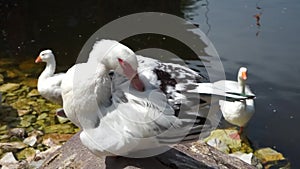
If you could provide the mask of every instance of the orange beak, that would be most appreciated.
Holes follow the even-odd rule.
[[[39,63],[43,61],[42,60],[40,56],[38,56],[35,61],[35,63]]]
[[[125,76],[129,79],[131,79],[131,83],[136,90],[143,92],[145,89],[145,88],[144,84],[139,77],[137,71],[132,68],[130,64],[123,60],[119,58],[118,57],[118,61],[120,65],[124,72]]]
[[[248,72],[244,71],[242,73],[242,79],[245,80],[247,79],[247,73]]]

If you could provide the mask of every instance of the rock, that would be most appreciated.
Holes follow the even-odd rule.
[[[51,147],[45,151],[39,152],[41,151],[37,151],[35,159],[37,161],[43,159],[44,159],[54,152],[58,150],[60,147],[61,149],[61,145],[56,145]]]
[[[25,148],[28,146],[22,142],[9,142],[7,143],[0,143],[0,148],[1,148],[5,151],[7,152],[12,151],[20,150]]]
[[[22,116],[30,113],[31,111],[32,110],[28,110],[18,109],[17,111],[19,116]]]
[[[41,65],[35,64],[34,60],[27,60],[22,62],[21,62],[19,66],[20,70],[21,70],[27,73],[34,74],[39,74],[41,71],[43,67]]]
[[[231,154],[228,155],[235,157],[236,157],[247,163],[251,165],[252,163],[252,161],[253,153],[248,153],[250,154],[239,152],[235,152]]]
[[[10,136],[6,134],[1,134],[0,137],[1,142],[3,142],[3,140],[6,140],[10,138],[12,136]]]
[[[19,99],[11,104],[12,107],[18,110],[18,109],[23,110],[31,110],[31,107],[28,105],[29,99],[23,98],[21,99]]]
[[[36,88],[37,86],[38,79],[34,78],[27,78],[25,79],[20,83],[31,88]]]
[[[37,89],[35,89],[31,90],[28,94],[27,97],[33,97],[40,96],[40,95]]]
[[[47,118],[48,117],[48,113],[43,113],[39,115],[37,119],[38,120],[42,120]]]
[[[49,147],[52,147],[58,144],[54,143],[54,141],[50,138],[46,138],[48,139],[43,139],[42,144]]]
[[[261,162],[262,160],[262,163],[265,163],[270,161],[274,161],[283,160],[285,159],[281,153],[277,152],[277,151],[270,148],[261,148],[263,149],[256,150],[254,154]]]
[[[73,125],[69,124],[55,124],[57,125],[45,126],[44,131],[44,132],[48,134],[48,133],[52,133],[67,134],[72,134],[74,133],[74,129],[75,127]]]
[[[13,128],[9,130],[9,134],[12,136],[14,136],[24,139],[26,135],[26,130],[23,128]]]
[[[28,169],[29,167],[29,165],[27,161],[25,160],[23,160],[17,163],[12,163],[4,165],[3,164],[1,169]]]
[[[24,115],[24,116],[19,119],[21,119],[20,126],[21,127],[27,127],[31,126],[32,123],[36,122],[36,116],[34,115],[29,115],[31,114],[27,115]]]
[[[0,131],[8,130],[7,129],[7,125],[3,125],[0,127]]]
[[[43,135],[44,133],[42,131],[36,130],[31,131],[28,135],[30,136],[34,136],[38,137]]]
[[[228,154],[230,151],[229,147],[223,142],[217,138],[213,138],[207,141],[208,146],[209,145],[213,147],[214,147],[220,151],[221,151]]]
[[[70,119],[66,118],[60,116],[56,116],[57,119],[60,124],[62,124],[68,122],[69,120]]]
[[[206,168],[204,169],[213,168],[224,169],[233,168],[254,169],[254,167],[236,158],[231,157],[211,147],[206,144],[201,143],[197,143],[196,148],[200,153],[191,152],[189,148],[192,145],[188,144],[184,144],[175,145],[168,151],[162,154],[158,155],[154,157],[142,158],[132,158],[118,157],[118,158],[106,156],[96,156],[90,152],[87,148],[83,146],[79,138],[79,133],[78,133],[67,142],[59,149],[47,157],[43,164],[40,168],[50,169],[65,168],[79,168],[84,169],[97,168],[101,169],[106,168],[125,168],[129,169],[148,168],[158,168],[162,169],[179,168],[186,168],[193,169]]]
[[[18,160],[22,160],[26,159],[26,161],[31,162],[33,160],[34,160],[36,154],[36,150],[34,148],[28,147],[30,148],[25,148],[25,149],[17,153],[17,155],[16,155]]]
[[[12,152],[7,152],[9,153],[4,154],[2,158],[0,160],[0,165],[4,166],[3,165],[18,163],[18,162],[15,158]]]
[[[0,92],[9,92],[14,91],[20,88],[21,85],[16,83],[7,83],[0,86]]]
[[[33,146],[36,144],[37,140],[37,136],[33,135],[31,136],[30,136],[24,139],[23,142],[24,143],[32,147]]]
[[[15,72],[10,70],[6,70],[6,77],[8,78],[12,78],[10,79],[15,78],[19,76],[15,73]]]
[[[65,142],[70,139],[73,135],[74,134],[64,134],[50,133],[52,134],[47,134],[43,136],[43,144],[48,145],[46,146],[50,146],[54,144],[58,145],[64,142]]]
[[[31,126],[31,123],[27,121],[23,120],[22,120],[19,125],[19,127],[26,127],[24,128]]]
[[[0,75],[0,84],[3,84],[4,82],[4,77],[1,73]]]
[[[219,149],[226,153],[239,151],[248,153],[252,152],[252,148],[247,144],[243,141],[243,143],[240,137],[238,137],[232,138],[232,136],[237,134],[238,131],[234,129],[218,129],[213,131],[212,131],[210,136],[204,139],[205,142],[208,142],[213,145],[213,142],[216,142],[216,138],[218,143],[220,144],[215,144]],[[229,152],[228,149],[222,144],[224,144],[229,148]],[[221,146],[221,148],[219,147],[217,146]]]

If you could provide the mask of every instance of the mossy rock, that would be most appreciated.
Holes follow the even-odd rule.
[[[75,126],[74,126],[70,124],[57,124],[55,125],[47,126],[44,128],[44,132],[47,134],[52,133],[67,134],[71,134],[75,133]]]
[[[43,113],[39,115],[37,119],[38,120],[42,120],[47,118],[48,117],[48,113]]]
[[[1,73],[0,76],[0,85],[4,83],[4,77]]]
[[[281,153],[277,152],[277,151],[270,148],[261,148],[263,149],[256,150],[254,154],[256,157],[264,163],[271,161],[276,161],[285,159]]]
[[[16,154],[17,159],[20,161],[20,160],[33,159],[36,153],[36,150],[34,148],[30,147],[29,148],[25,148],[25,149],[17,153]]]
[[[20,88],[21,85],[17,83],[6,83],[0,86],[0,92],[11,92],[16,90]]]
[[[31,88],[36,88],[37,86],[38,79],[34,78],[27,78],[25,79],[20,83]]]
[[[32,123],[36,122],[36,118],[37,119],[35,115],[25,115],[19,119],[21,120],[20,123],[20,127],[26,127],[24,128],[31,126],[32,124]]]
[[[19,99],[10,105],[14,108],[17,109],[28,110],[32,108],[28,105],[28,103],[30,100],[26,98],[22,98],[24,99]]]

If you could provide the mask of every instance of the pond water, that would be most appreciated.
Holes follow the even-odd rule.
[[[200,1],[191,6],[197,9],[187,11],[186,15],[191,18],[196,23],[203,25],[202,30],[206,32],[218,51],[224,67],[228,79],[236,79],[236,72],[240,66],[246,66],[249,70],[249,84],[257,96],[256,103],[256,112],[249,124],[247,128],[247,134],[253,144],[259,147],[271,146],[285,154],[292,162],[292,168],[299,168],[300,164],[298,159],[300,150],[299,142],[300,140],[300,135],[297,131],[300,127],[299,119],[300,83],[300,61],[299,57],[300,51],[300,40],[298,34],[300,27],[300,21],[298,18],[300,15],[300,2],[296,0],[260,0],[256,1],[246,0],[221,1],[213,0],[208,3],[204,1]],[[256,26],[256,20],[253,16],[261,12],[260,26]]]
[[[0,1],[0,27],[1,32],[0,39],[0,57],[5,57],[21,59],[25,57],[34,59],[41,49],[51,47],[56,53],[59,70],[66,70],[69,66],[74,64],[81,48],[88,38],[103,25],[115,19],[128,14],[147,11],[156,11],[174,14],[185,18],[198,25],[208,36],[215,46],[221,58],[228,79],[235,79],[237,70],[241,65],[249,68],[249,84],[257,96],[256,103],[256,112],[245,131],[255,147],[272,147],[281,152],[292,162],[292,168],[299,168],[298,155],[300,151],[300,136],[297,131],[300,127],[299,119],[300,81],[300,62],[299,58],[300,48],[300,41],[297,34],[300,29],[300,9],[300,2],[296,0],[233,0],[229,2],[213,0],[207,1],[203,0],[191,1],[167,0],[163,1],[155,0],[150,2],[146,1],[130,0],[125,2],[114,0],[94,0],[87,2],[75,0],[72,3],[34,0],[26,2],[19,0],[15,0],[7,2]],[[261,15],[259,22],[253,16],[257,14]]]

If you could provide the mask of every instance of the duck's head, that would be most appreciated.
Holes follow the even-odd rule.
[[[243,67],[242,66],[239,70],[238,75],[238,81],[243,82],[245,82],[247,79],[247,68]]]
[[[144,86],[139,78],[137,71],[138,66],[138,62],[135,53],[130,49],[126,46],[122,44],[117,41],[111,40],[103,40],[96,42],[89,56],[89,58],[88,62],[95,62],[95,59],[97,60],[96,62],[100,62],[105,66],[107,70],[112,70],[116,73],[124,75],[129,79],[131,79],[132,84],[134,88],[140,91],[144,91]]]
[[[44,51],[40,52],[39,56],[36,58],[35,63],[46,62],[47,62],[54,59],[54,55],[50,49],[46,49],[48,50],[42,50]]]

